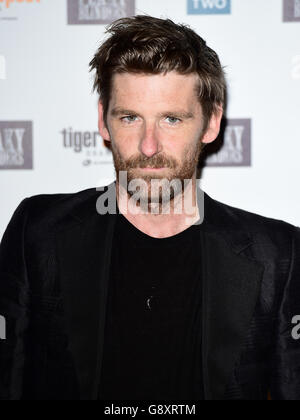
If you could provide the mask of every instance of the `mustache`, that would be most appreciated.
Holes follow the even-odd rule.
[[[131,169],[140,168],[147,168],[145,167],[158,168],[165,167],[173,169],[177,167],[177,163],[174,159],[159,155],[149,158],[145,156],[137,156],[126,161],[126,166]]]

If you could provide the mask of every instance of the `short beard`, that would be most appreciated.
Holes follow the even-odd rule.
[[[156,155],[150,158],[140,155],[127,160],[123,159],[118,149],[113,140],[111,144],[117,179],[118,182],[131,197],[136,192],[129,189],[129,183],[134,184],[134,180],[141,179],[147,183],[147,191],[139,191],[143,197],[141,201],[147,205],[149,210],[152,204],[160,207],[165,203],[171,202],[179,194],[183,192],[186,185],[187,180],[192,180],[198,165],[200,156],[205,145],[199,140],[195,147],[187,146],[182,154],[184,158],[181,164],[173,158],[168,158],[163,155]],[[165,176],[153,175],[135,175],[136,168],[144,168],[149,167],[156,168],[165,167],[171,170],[170,174]],[[127,184],[123,185],[123,177],[120,177],[120,172],[127,172]],[[169,185],[173,180],[177,181],[171,184],[171,188],[164,188],[164,185]],[[154,188],[151,192],[151,180]]]

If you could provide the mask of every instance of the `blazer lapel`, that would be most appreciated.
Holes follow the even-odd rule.
[[[231,225],[231,218],[225,215],[223,207],[205,193],[205,216],[201,231],[203,287],[203,316],[202,355],[204,379],[205,400],[222,400],[225,396],[226,386],[229,381],[242,347],[243,341],[249,328],[259,293],[264,270],[264,266],[258,262],[247,258],[242,252],[252,244],[252,238],[239,225],[239,229]]]
[[[105,315],[106,311],[106,302],[109,274],[109,266],[115,219],[114,215],[100,216],[96,210],[97,193],[95,193],[89,205],[81,209],[72,219],[71,225],[58,233],[57,238],[57,247],[60,282],[65,312],[66,328],[69,339],[69,346],[78,376],[78,391],[81,400],[96,400],[98,396],[98,383],[100,375],[103,347]]]

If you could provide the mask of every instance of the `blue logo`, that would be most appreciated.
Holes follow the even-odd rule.
[[[188,0],[188,14],[230,14],[231,12],[231,0]]]

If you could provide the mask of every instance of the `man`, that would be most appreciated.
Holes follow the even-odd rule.
[[[270,394],[272,399],[285,400],[300,399],[300,345],[296,320],[300,312],[300,229],[285,222],[264,217],[217,202],[197,186],[197,163],[205,145],[214,141],[218,135],[225,102],[225,78],[218,57],[195,32],[186,26],[148,16],[136,16],[115,21],[108,29],[110,36],[100,47],[90,65],[96,72],[95,87],[99,94],[99,131],[112,150],[117,180],[99,191],[93,188],[74,194],[39,195],[23,200],[13,215],[2,240],[0,251],[0,313],[6,320],[6,339],[0,341],[0,399],[165,400],[266,400]]]

